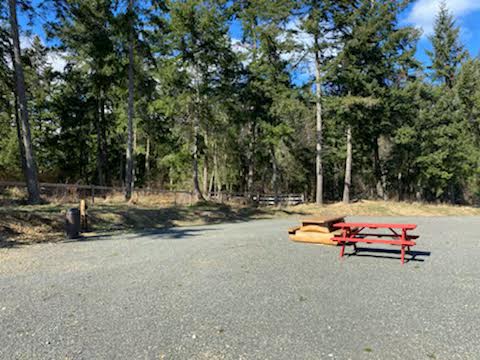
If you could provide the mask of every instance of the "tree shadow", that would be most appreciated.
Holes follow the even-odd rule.
[[[193,234],[193,230],[181,232],[172,229],[203,225],[244,222],[255,220],[271,218],[275,215],[307,215],[303,212],[292,209],[287,210],[279,208],[275,209],[255,207],[235,206],[210,202],[200,202],[200,203],[188,206],[144,207],[140,205],[118,204],[101,204],[92,206],[89,210],[88,218],[89,228],[85,231],[97,233],[74,239],[65,240],[63,235],[64,227],[64,211],[58,207],[39,207],[24,209],[4,209],[3,213],[6,226],[10,224],[22,225],[8,228],[21,228],[26,232],[7,231],[0,225],[0,248],[20,246],[43,242],[57,242],[92,241],[98,239],[107,239],[119,233],[119,231],[126,232],[134,231],[140,234],[144,233],[153,236],[170,236],[174,238],[183,238]],[[30,236],[24,236],[28,230]]]
[[[164,228],[146,229],[141,230],[135,229],[135,231],[130,233],[120,232],[110,232],[93,235],[82,235],[77,238],[65,239],[62,243],[71,243],[84,242],[101,241],[118,239],[121,234],[126,234],[126,241],[134,240],[146,237],[157,240],[170,240],[183,239],[196,236],[200,234],[219,230],[216,228],[201,228],[197,229],[193,227],[168,227]]]
[[[390,249],[363,247],[359,247],[357,246],[355,251],[349,253],[345,253],[345,256],[350,257],[354,256],[363,257],[367,257],[387,259],[400,260],[401,256],[401,250],[394,249]],[[418,262],[423,262],[426,260],[423,258],[417,258],[417,256],[424,257],[429,257],[432,253],[429,251],[424,251],[413,250],[409,251],[406,251],[405,261],[406,263],[411,261]],[[391,255],[384,255],[389,254]]]
[[[20,242],[15,241],[15,238],[19,236],[19,233],[13,229],[7,226],[1,226],[0,224],[0,249],[11,248],[15,248],[24,245],[23,243],[18,243]]]
[[[217,224],[231,222],[244,222],[255,220],[271,218],[273,214],[271,210],[254,207],[242,207],[238,208],[225,204],[210,203],[207,202],[189,206],[173,206],[157,209],[137,207],[130,207],[120,210],[110,209],[108,206],[96,209],[92,213],[91,219],[94,226],[101,229],[105,227],[108,229],[109,218],[104,218],[114,211],[119,218],[115,219],[115,225],[109,229],[114,229],[118,228],[123,229],[133,228],[140,229],[147,229],[170,228],[185,224],[189,225],[208,224]],[[282,213],[286,215],[305,215],[305,213],[300,211],[276,209],[275,214]]]

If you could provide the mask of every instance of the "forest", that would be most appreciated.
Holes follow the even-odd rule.
[[[39,182],[90,184],[124,187],[127,201],[137,187],[193,191],[199,200],[212,192],[257,193],[301,193],[317,203],[362,199],[409,200],[477,205],[480,194],[480,60],[462,45],[456,20],[444,3],[440,6],[430,40],[429,65],[415,58],[421,31],[401,23],[401,13],[414,2],[407,0],[265,0],[8,0],[0,2],[0,180],[25,180],[31,204],[40,202]]]

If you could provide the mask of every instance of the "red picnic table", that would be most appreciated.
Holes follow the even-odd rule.
[[[356,244],[359,242],[388,244],[401,246],[401,263],[404,264],[405,252],[405,248],[410,252],[410,247],[416,245],[414,240],[418,238],[418,236],[408,234],[408,231],[416,229],[416,224],[375,223],[349,222],[341,222],[333,225],[336,228],[342,229],[342,235],[333,237],[332,240],[338,242],[338,244],[342,246],[340,252],[340,257],[344,257],[345,245],[348,243],[352,243],[356,253],[357,249]],[[386,229],[389,231],[384,233],[364,232],[369,229]]]

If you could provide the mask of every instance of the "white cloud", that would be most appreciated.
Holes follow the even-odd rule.
[[[242,65],[246,66],[250,64],[252,60],[250,54],[251,56],[251,49],[248,44],[244,43],[239,39],[235,38],[232,37],[230,40],[230,44],[232,51],[239,55],[241,59]]]
[[[33,44],[33,37],[30,36],[20,35],[19,39],[20,41],[20,46],[22,50],[25,49],[30,48]]]
[[[407,17],[406,22],[414,25],[422,29],[424,35],[432,35],[435,18],[438,12],[440,4],[443,0],[418,0],[413,6]],[[446,0],[445,2],[450,12],[457,18],[463,15],[465,15],[480,9],[480,0]]]
[[[46,60],[47,65],[50,65],[54,71],[63,72],[67,63],[65,58],[66,54],[58,51],[50,50],[49,49]],[[30,48],[33,46],[33,42],[34,36],[28,36],[20,35],[20,45],[22,50]],[[45,43],[41,40],[43,45]]]
[[[67,62],[65,58],[65,54],[58,52],[56,52],[50,51],[48,55],[47,56],[47,61],[54,71],[61,72],[65,71],[65,67],[67,64]]]
[[[241,54],[248,54],[249,50],[247,44],[243,43],[240,39],[234,38],[233,37],[230,39],[231,43],[231,47],[234,52]]]
[[[295,67],[291,69],[296,83],[301,84],[307,82],[315,73],[314,55],[311,50],[314,44],[313,36],[302,29],[301,23],[302,19],[297,17],[293,17],[283,27],[284,32],[280,33],[277,39],[280,42],[290,42],[295,44],[295,48],[289,51],[286,51],[280,54],[281,59],[287,62],[290,66]],[[251,45],[247,44],[236,38],[231,38],[231,46],[232,50],[241,56],[243,65],[247,66],[252,61],[251,56]],[[335,56],[338,51],[332,47],[324,50],[324,56]],[[324,41],[331,41],[331,34],[327,34]]]
[[[306,83],[315,73],[315,58],[311,48],[314,46],[314,40],[313,36],[302,29],[301,23],[302,19],[297,17],[290,20],[286,25],[286,30],[291,31],[290,39],[296,44],[297,48],[296,50],[283,54],[282,58],[291,64],[295,64],[294,75],[297,83]],[[333,42],[334,32],[327,32],[322,40],[322,42],[333,44],[331,45],[333,46],[324,48],[322,55],[327,58],[336,56],[339,49],[334,47]]]

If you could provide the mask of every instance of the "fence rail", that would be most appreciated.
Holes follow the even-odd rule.
[[[39,183],[41,195],[43,195],[63,198],[72,197],[76,200],[82,198],[90,198],[92,202],[95,202],[95,198],[104,197],[118,192],[123,193],[125,189],[122,187],[112,187],[95,185],[51,183],[43,183]],[[305,202],[305,196],[302,194],[262,194],[258,193],[249,196],[243,193],[236,193],[221,192],[217,193],[210,193],[208,198],[219,202],[230,202],[245,203],[252,202],[262,206],[285,205],[297,205]],[[184,204],[193,202],[193,192],[185,190],[170,190],[154,188],[136,188],[134,192],[141,196],[154,195],[164,195],[167,202],[178,203]],[[26,188],[26,183],[17,181],[0,181],[0,189],[11,188]]]
[[[252,197],[253,201],[257,202],[260,205],[270,205],[268,206],[277,205],[297,205],[302,204],[306,201],[303,194],[271,194],[273,195],[265,194],[259,194]]]

